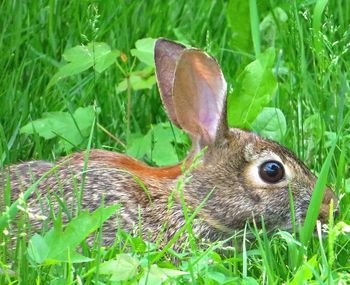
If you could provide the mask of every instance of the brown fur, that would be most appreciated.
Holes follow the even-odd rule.
[[[100,161],[104,163],[107,167],[123,169],[139,177],[152,177],[160,179],[174,179],[182,174],[181,168],[181,164],[165,167],[151,167],[140,161],[134,159],[128,156],[118,153],[106,151],[98,150],[93,150],[89,155],[89,160],[96,161]],[[69,158],[72,164],[78,163],[84,160],[84,153],[76,153]]]

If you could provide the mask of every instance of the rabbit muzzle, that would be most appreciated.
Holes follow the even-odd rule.
[[[334,192],[328,187],[327,187],[325,191],[325,192],[321,206],[318,218],[323,223],[328,223],[330,214],[331,203],[332,203],[333,215],[335,216],[339,215],[339,209],[337,204],[337,198]]]

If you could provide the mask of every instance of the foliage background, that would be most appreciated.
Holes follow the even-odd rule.
[[[46,139],[37,133],[29,134],[21,132],[22,127],[43,117],[45,112],[65,112],[72,114],[82,107],[93,106],[99,126],[94,130],[93,147],[125,152],[143,144],[145,135],[160,122],[167,122],[167,117],[161,105],[156,85],[151,84],[149,88],[138,90],[129,89],[119,93],[118,85],[133,72],[144,71],[147,66],[131,53],[138,39],[165,37],[204,49],[218,60],[228,81],[230,93],[233,97],[239,76],[248,64],[255,60],[258,53],[274,46],[276,53],[273,69],[278,85],[277,94],[267,106],[279,108],[286,118],[286,133],[280,137],[280,142],[292,150],[317,173],[325,160],[333,141],[337,137],[337,144],[332,161],[329,182],[342,198],[340,221],[349,222],[349,210],[350,112],[349,76],[350,64],[350,2],[345,0],[241,1],[157,1],[61,1],[57,0],[19,1],[4,0],[0,4],[0,68],[0,156],[1,166],[25,160],[38,159],[55,160],[62,155],[86,148],[88,141],[86,135],[78,144],[68,148],[63,147],[58,138]],[[48,83],[65,62],[61,55],[72,47],[93,41],[105,43],[121,52],[117,62],[100,74],[91,69],[59,81],[48,89]],[[331,273],[338,277],[349,269],[349,236],[340,238],[339,246],[333,239],[331,249],[338,248],[329,268]],[[253,255],[250,260],[249,275],[263,283],[266,263]],[[176,157],[165,158],[161,163],[171,162],[184,156],[189,143],[182,137],[175,149]],[[298,280],[291,278],[299,271],[295,269],[280,270],[275,281]],[[240,260],[232,262],[236,276],[242,275]],[[165,139],[166,143],[163,154],[174,148],[172,139]],[[320,261],[322,256],[317,243],[311,250]],[[150,163],[157,164],[151,154],[140,156]],[[159,136],[161,142],[170,133],[160,134],[156,131],[152,138]],[[320,273],[317,280],[329,280]],[[276,242],[281,248],[281,253],[284,244]],[[248,8],[257,3],[256,9]],[[119,143],[115,137],[122,141],[125,145]],[[280,255],[288,258],[285,252]]]

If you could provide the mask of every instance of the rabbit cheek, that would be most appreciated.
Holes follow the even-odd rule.
[[[256,192],[252,191],[248,191],[249,195],[248,193],[250,199],[252,200],[254,204],[256,204],[262,202],[262,199],[260,194]]]

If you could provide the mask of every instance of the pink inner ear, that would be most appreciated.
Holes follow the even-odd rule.
[[[202,129],[205,129],[209,136],[212,141],[215,141],[216,133],[220,119],[221,114],[222,106],[218,106],[220,102],[215,101],[212,96],[213,92],[210,88],[211,87],[204,82],[203,81],[203,85],[208,85],[203,88],[203,86],[198,86],[202,96],[202,100],[200,102],[199,116],[199,120],[202,126]]]
[[[175,109],[178,120],[182,128],[188,132],[192,138],[197,138],[200,147],[213,144],[215,141],[223,108],[226,92],[226,83],[219,67],[215,60],[206,54],[198,50],[190,49],[184,51],[181,55],[176,68],[173,92]]]
[[[201,126],[206,132],[213,143],[215,140],[219,122],[220,120],[226,93],[226,84],[222,77],[221,71],[216,68],[217,73],[215,73],[215,67],[208,71],[208,67],[203,65],[200,61],[194,61],[194,64],[198,70],[198,77],[196,80],[196,87],[200,95],[198,115]]]

